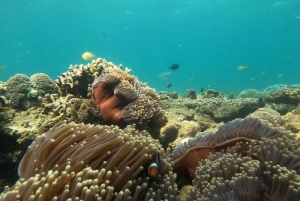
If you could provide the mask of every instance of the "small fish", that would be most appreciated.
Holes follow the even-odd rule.
[[[6,68],[6,66],[2,66],[4,65],[0,66],[0,70],[2,70]]]
[[[268,74],[268,71],[263,71],[262,74]]]
[[[176,63],[173,64],[173,65],[169,67],[169,68],[173,70],[177,70],[179,67],[180,66]]]
[[[169,82],[166,84],[167,88],[169,88],[173,85]]]
[[[248,67],[246,66],[239,66],[237,69],[237,70],[242,71],[247,70]]]
[[[215,69],[211,69],[210,72],[213,73],[215,72]]]
[[[152,163],[151,163],[148,168],[148,172],[149,176],[154,177],[156,177],[157,174],[159,169],[159,154],[158,154],[152,159]]]
[[[107,33],[104,31],[102,31],[102,35],[105,39],[107,37]]]
[[[159,77],[160,78],[166,80],[167,78],[171,73],[169,72],[164,72],[166,73],[162,73]]]
[[[279,74],[278,77],[282,77],[282,74]]]
[[[82,56],[83,59],[86,60],[90,60],[94,58],[95,56],[93,53],[89,52],[85,52]]]

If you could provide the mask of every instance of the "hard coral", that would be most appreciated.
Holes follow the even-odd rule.
[[[124,72],[120,69],[115,69],[109,73],[100,75],[92,84],[93,88],[92,93],[96,104],[100,107],[102,115],[104,119],[104,123],[110,125],[112,124],[117,125],[122,128],[129,124],[136,124],[138,129],[145,129],[149,128],[154,130],[162,127],[167,122],[165,114],[159,106],[159,98],[154,89],[150,88],[146,84],[139,82],[136,77],[129,75],[129,72]]]
[[[300,102],[300,89],[296,88],[284,88],[286,89],[279,90],[271,94],[266,96],[264,99],[265,102],[268,103],[283,103],[287,104],[298,105]]]
[[[30,90],[31,86],[30,80],[28,76],[24,74],[17,74],[9,78],[9,79],[6,84],[7,85],[7,89],[6,96],[10,99],[11,103],[11,105],[16,107],[20,106],[22,102],[26,97],[28,91]]]
[[[44,95],[48,93],[51,94],[53,94],[57,92],[57,89],[55,84],[48,75],[47,75],[43,73],[39,73],[32,75],[30,78],[30,80],[34,89],[38,90],[38,94],[40,95]]]

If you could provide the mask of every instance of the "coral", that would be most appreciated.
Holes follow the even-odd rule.
[[[178,135],[180,138],[195,137],[195,136],[200,130],[200,128],[197,122],[192,121],[188,121],[184,120],[184,121],[177,122],[177,123],[180,127],[178,133]]]
[[[282,117],[282,118],[284,122],[284,127],[287,129],[292,131],[292,132],[297,134],[298,138],[300,138],[300,120],[299,122],[300,116],[300,103],[296,108]]]
[[[82,65],[70,65],[69,69],[68,71],[64,73],[55,80],[55,82],[59,90],[60,95],[65,96],[68,94],[71,94],[75,96],[73,97],[84,97],[82,98],[90,97],[89,85],[99,76],[104,72],[109,72],[113,70],[114,69],[122,69],[122,65],[118,66],[117,66],[110,62],[108,62],[104,59],[99,58],[95,60],[94,60],[89,64],[85,66],[86,65],[80,64]]]
[[[290,89],[291,88],[286,88],[277,91],[269,95],[265,96],[264,101],[266,103],[282,103],[287,104],[298,105],[300,102],[300,89],[296,88]]]
[[[270,108],[264,107],[266,108],[260,108],[254,112],[248,115],[247,117],[252,117],[260,119],[262,121],[264,121],[272,124],[273,126],[278,127],[283,125],[283,122],[280,115],[277,111],[273,110]]]
[[[55,84],[48,75],[47,75],[43,73],[39,73],[32,75],[30,78],[30,82],[32,83],[32,87],[37,90],[39,95],[44,95],[48,93],[53,94],[53,93],[57,93],[57,89]]]
[[[20,106],[23,100],[25,100],[27,93],[30,90],[31,86],[30,80],[28,76],[24,74],[17,74],[9,78],[9,79],[6,84],[7,85],[7,89],[6,96],[10,99],[11,103],[12,106],[16,107]]]
[[[157,93],[162,101],[162,99],[167,99],[171,98],[172,99],[177,99],[178,97],[178,92],[174,91],[176,92],[161,91]]]
[[[92,83],[93,88],[92,93],[96,104],[100,107],[102,115],[104,119],[104,124],[112,125],[111,124],[117,125],[122,128],[129,124],[136,124],[138,129],[145,129],[156,130],[162,127],[167,121],[166,117],[163,111],[159,106],[159,98],[154,89],[150,88],[146,84],[139,82],[136,77],[129,75],[129,72],[125,72],[120,69],[115,69],[109,73],[104,73]]]
[[[179,125],[174,123],[169,122],[163,127],[162,128],[160,134],[159,139],[162,144],[163,148],[167,148],[169,143],[175,141],[178,136],[178,134],[180,127]]]
[[[276,84],[271,86],[266,87],[263,91],[264,94],[270,94],[283,89],[288,88],[288,85],[280,84]]]
[[[265,106],[278,112],[282,115],[284,115],[289,112],[296,108],[296,105],[289,104],[279,103],[266,103]]]
[[[202,91],[201,96],[203,98],[220,98],[224,99],[225,98],[224,94],[212,89],[208,89],[204,94],[204,91]]]
[[[243,118],[245,117],[252,112],[253,112],[264,105],[263,104],[260,100],[248,98],[242,99],[233,99],[225,100],[219,99],[215,98],[217,99],[204,99],[203,104],[197,108],[197,111],[202,113],[207,114],[213,118],[216,122],[220,122],[224,121],[226,122],[232,120],[236,118]],[[206,101],[209,100],[211,101]]]
[[[7,90],[7,86],[5,82],[0,81],[0,96],[4,96],[5,95]]]
[[[199,116],[204,116],[210,118],[217,123],[230,121],[236,118],[245,118],[245,117],[259,108],[264,106],[264,103],[259,99],[250,98],[240,99],[213,98],[205,98],[194,100],[196,99],[182,98],[178,98],[180,99],[175,99],[161,100],[161,107],[166,110],[169,110],[175,108],[183,108],[191,114],[195,114]],[[198,119],[192,119],[197,120]]]
[[[73,199],[94,200],[100,199],[107,200],[142,200],[142,198],[155,200],[168,199],[172,200],[177,193],[177,188],[175,182],[175,175],[170,172],[171,168],[171,164],[166,160],[164,152],[160,144],[145,132],[138,132],[131,127],[121,130],[112,126],[96,126],[81,124],[58,124],[52,128],[49,132],[38,137],[28,149],[19,165],[18,172],[21,178],[13,187],[7,188],[1,196],[0,200],[18,200],[20,197],[25,200],[39,198],[45,200],[66,200],[69,198]],[[150,180],[145,171],[150,164],[153,157],[158,155],[160,158],[159,176]]]
[[[240,98],[262,98],[266,95],[264,93],[259,91],[255,89],[248,89],[243,91],[237,96]]]
[[[191,89],[187,89],[186,92],[186,97],[189,98],[193,99],[197,99],[197,95],[195,90]]]

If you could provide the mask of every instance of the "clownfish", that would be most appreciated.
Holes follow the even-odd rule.
[[[156,177],[157,173],[158,175],[159,165],[158,161],[159,159],[159,154],[157,154],[154,158],[151,164],[149,165],[148,170],[148,175],[152,177]]]

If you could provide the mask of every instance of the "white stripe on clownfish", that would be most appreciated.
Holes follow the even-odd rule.
[[[149,176],[154,177],[156,177],[157,174],[159,169],[159,154],[157,154],[153,159],[151,164],[150,164],[148,168],[148,172]]]

